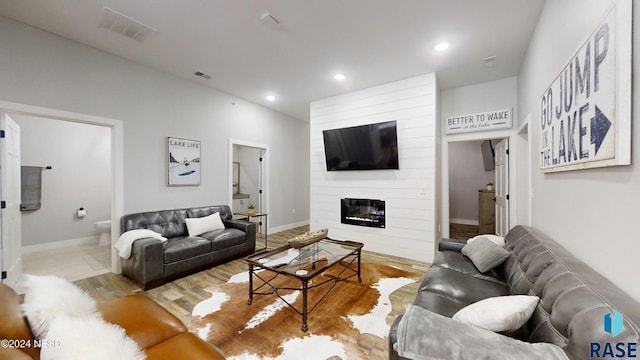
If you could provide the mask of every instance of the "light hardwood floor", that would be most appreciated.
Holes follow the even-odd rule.
[[[111,273],[104,274],[75,282],[86,290],[98,301],[102,301],[121,297],[132,293],[143,292],[175,315],[186,324],[190,324],[192,310],[196,304],[210,297],[209,293],[203,289],[213,284],[223,284],[234,274],[248,270],[246,261],[239,259],[188,276],[147,291],[144,291],[125,277]],[[396,257],[369,252],[364,250],[362,256],[362,262],[377,262],[420,273],[425,273],[429,266],[427,263]],[[392,312],[386,320],[390,323],[398,315],[404,312],[405,304],[413,303],[418,287],[418,282],[406,286],[391,294]],[[367,354],[369,359],[388,359],[387,340],[370,335],[360,336],[359,345]],[[268,235],[269,250],[285,244],[287,239],[309,230],[308,226],[303,226],[286,231]],[[259,238],[259,246],[263,244]]]

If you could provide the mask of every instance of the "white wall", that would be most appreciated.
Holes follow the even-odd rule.
[[[534,151],[531,165],[533,190],[532,209],[533,224],[566,247],[572,253],[640,301],[640,289],[637,280],[640,245],[637,222],[640,208],[637,201],[640,197],[640,141],[640,126],[633,126],[632,157],[634,164],[630,166],[595,169],[548,174],[539,173],[539,154],[540,132],[538,126],[530,126],[529,135]],[[594,0],[547,0],[521,69],[519,81],[519,112],[521,117],[531,113],[532,124],[538,124],[540,117],[539,104],[540,96],[603,17],[605,11],[610,5],[610,1]],[[640,114],[640,81],[639,77],[640,61],[640,47],[633,46],[633,114]],[[634,24],[640,24],[640,6],[636,3],[633,10]],[[634,26],[633,44],[640,44],[640,27]]]
[[[449,143],[449,205],[450,222],[474,225],[478,225],[479,220],[478,215],[479,211],[478,190],[486,188],[486,184],[495,181],[495,170],[485,171],[481,147],[482,141],[470,141],[466,142],[455,142]],[[495,145],[497,141],[492,142]]]
[[[373,251],[430,262],[433,258],[436,227],[435,189],[436,111],[437,88],[435,74],[428,74],[313,102],[311,106],[310,146],[311,200],[311,229],[329,228],[329,237],[364,242],[366,250]],[[326,171],[322,130],[380,122],[397,120],[399,163],[399,170],[344,171]],[[340,224],[340,199],[346,197],[380,199],[386,201],[386,228],[382,229]]]
[[[471,114],[486,111],[514,108],[513,116],[517,115],[518,92],[518,77],[510,77],[504,79],[473,85],[451,89],[443,90],[441,95],[442,120],[444,124],[447,117]],[[487,138],[490,138],[491,131],[480,132],[487,134]],[[454,138],[461,135],[446,135],[447,138]],[[446,129],[443,126],[443,134]]]
[[[443,165],[442,156],[443,152],[442,135],[442,123],[436,119],[441,119],[441,90],[437,87],[435,93],[436,97],[435,102],[436,106],[435,119],[435,170],[435,195],[433,201],[433,206],[435,209],[435,217],[436,225],[434,225],[434,231],[435,243],[434,248],[437,249],[439,245],[439,241],[443,238],[442,227],[443,211],[442,207],[443,189],[443,183],[442,179]]]
[[[21,127],[21,144],[22,148],[21,159],[23,166],[52,166],[52,170],[45,170],[42,174],[42,194],[41,209],[22,212],[22,230],[23,246],[95,236],[94,222],[110,219],[111,199],[111,142],[110,129],[106,127],[39,118],[15,114],[11,115]],[[83,207],[89,212],[85,218],[75,217],[76,211],[79,207]]]
[[[279,171],[270,172],[271,195],[269,226],[281,226],[308,220],[308,181],[299,182],[299,174],[308,174],[308,162],[300,160],[306,155],[308,160],[308,124],[275,111],[161,72],[34,28],[0,16],[0,41],[2,48],[0,59],[0,99],[10,101],[118,119],[124,122],[124,213],[163,209],[227,203],[230,186],[228,172],[228,138],[267,144],[271,147],[271,166]],[[166,139],[167,135],[202,141],[202,177],[200,186],[182,187],[166,187]],[[290,210],[294,207],[298,210],[295,215]]]

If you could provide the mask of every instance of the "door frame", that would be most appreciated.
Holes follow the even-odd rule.
[[[73,112],[38,106],[24,104],[0,100],[0,111],[29,116],[74,122],[109,127],[111,131],[111,225],[111,271],[116,274],[121,273],[121,265],[117,251],[114,246],[119,235],[119,222],[117,221],[124,213],[124,167],[123,144],[123,121],[116,119]]]
[[[233,151],[234,145],[249,147],[263,150],[262,163],[262,180],[263,200],[266,205],[262,210],[262,212],[269,214],[270,204],[271,206],[270,197],[269,185],[270,153],[270,149],[269,145],[256,142],[229,138],[228,158],[229,156],[228,165],[228,203],[233,213],[233,188],[231,185],[233,182]],[[268,227],[265,231],[269,231]]]
[[[0,281],[12,287],[16,286],[23,272],[23,261],[21,247],[22,230],[21,211],[21,167],[22,163],[21,152],[21,128],[8,112],[0,111],[0,123],[5,134],[3,143],[0,147],[2,151],[0,165],[1,178],[8,181],[0,186],[0,198],[7,203],[0,216],[0,246],[0,268],[7,273]],[[3,239],[5,235],[10,236],[14,235],[20,243],[14,243],[15,239]],[[11,263],[7,264],[3,259],[9,253]],[[5,225],[9,225],[8,229]]]
[[[517,172],[521,174],[520,181],[520,187],[518,188],[521,207],[526,207],[526,214],[521,214],[519,208],[518,215],[519,217],[518,222],[525,223],[524,215],[526,215],[526,225],[532,225],[532,207],[533,197],[532,176],[533,174],[531,165],[533,160],[533,150],[529,128],[529,124],[531,121],[531,115],[529,112],[524,118],[522,124],[518,127],[516,141],[518,142],[514,145],[519,149],[520,160],[520,168]],[[526,184],[524,184],[524,180],[526,180]]]
[[[442,238],[449,238],[450,234],[450,226],[449,175],[450,170],[449,161],[449,143],[473,141],[479,141],[495,139],[509,139],[509,144],[515,143],[516,134],[513,129],[506,130],[486,132],[467,133],[452,135],[443,135],[442,140],[442,174],[441,179],[442,197],[441,201],[442,213],[440,226]],[[517,218],[517,189],[518,185],[517,178],[517,160],[518,154],[515,146],[509,146],[509,192],[510,196],[509,213],[509,224],[511,229],[516,224]]]
[[[508,213],[511,207],[510,198],[510,180],[508,172],[510,168],[509,154],[511,145],[508,138],[504,138],[499,140],[497,144],[494,147],[496,155],[495,156],[495,198],[495,232],[496,235],[504,237],[509,231],[512,220]],[[507,223],[505,227],[502,216],[505,212],[505,208],[506,210]],[[500,170],[500,166],[506,166],[506,180],[502,175],[504,172],[504,168]],[[504,155],[504,165],[499,165],[500,158]],[[506,184],[506,189],[505,193],[502,193],[503,187],[503,179]]]

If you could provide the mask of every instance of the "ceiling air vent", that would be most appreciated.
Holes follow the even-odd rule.
[[[208,80],[209,79],[211,79],[211,76],[202,72],[198,71],[199,72],[195,72],[194,75],[201,77]]]
[[[483,62],[485,67],[493,67],[495,64],[496,58],[495,54],[494,56],[490,56],[482,59]]]
[[[158,30],[155,29],[107,7],[104,7],[99,20],[98,26],[139,42],[143,42],[147,37]]]

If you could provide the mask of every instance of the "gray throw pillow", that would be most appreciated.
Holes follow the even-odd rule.
[[[475,241],[469,243],[462,248],[462,253],[468,257],[480,272],[486,272],[501,264],[509,257],[510,253],[505,249],[494,243],[487,238],[480,238]]]

